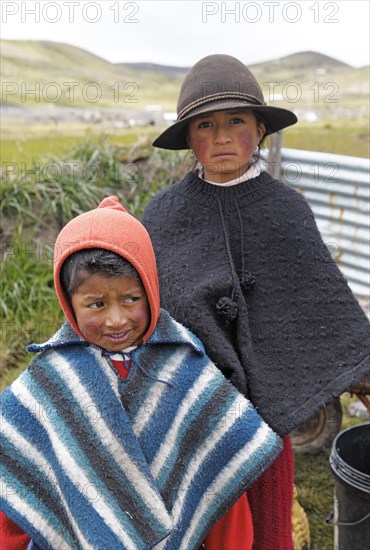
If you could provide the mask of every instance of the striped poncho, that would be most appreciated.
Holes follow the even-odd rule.
[[[41,351],[31,365],[2,395],[2,410],[1,509],[43,549],[95,549],[103,550],[164,548],[173,550],[197,548],[210,528],[271,463],[281,450],[281,440],[263,421],[248,400],[241,396],[210,361],[198,339],[162,310],[156,329],[146,343],[131,352],[131,370],[127,380],[119,378],[106,352],[83,341],[67,323],[46,344],[29,346],[32,351]]]

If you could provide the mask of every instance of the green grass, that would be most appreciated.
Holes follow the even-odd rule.
[[[25,346],[33,341],[45,341],[61,324],[62,316],[53,286],[52,259],[52,246],[29,237],[25,238],[21,224],[16,223],[10,241],[2,240],[2,261],[0,267],[0,280],[4,282],[0,301],[1,323],[1,335],[0,350],[1,366],[0,370],[2,387],[8,385],[13,379],[19,375],[28,362],[24,350]]]
[[[34,125],[29,129],[23,124],[6,130],[2,129],[2,136],[0,148],[0,156],[2,168],[7,163],[16,163],[19,171],[21,164],[28,167],[30,163],[37,162],[46,158],[55,156],[62,157],[68,155],[69,151],[77,148],[87,142],[98,144],[104,135],[107,143],[119,145],[123,147],[132,147],[141,139],[149,140],[154,138],[156,132],[148,128],[132,128],[116,130],[109,128],[109,132],[105,132],[100,126],[96,126],[84,124],[60,124],[56,126],[52,124]]]
[[[328,459],[330,454],[330,449],[326,449],[313,456],[295,454],[295,481],[298,493],[298,500],[303,507],[309,519],[311,542],[311,550],[332,550],[333,546],[333,524],[327,524],[325,520],[333,509],[334,481],[331,473]]]
[[[368,158],[369,156],[369,127],[361,120],[356,124],[348,124],[348,125],[330,122],[322,124],[312,124],[302,123],[287,129],[283,135],[283,147],[300,149],[304,150],[324,152]]]

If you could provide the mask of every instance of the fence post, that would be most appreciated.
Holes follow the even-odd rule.
[[[273,178],[280,179],[282,174],[281,159],[282,136],[282,132],[278,131],[273,134],[269,137],[269,144],[268,159],[269,171]]]

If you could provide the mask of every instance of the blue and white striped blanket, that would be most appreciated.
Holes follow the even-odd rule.
[[[1,395],[2,409],[1,509],[26,532],[41,549],[71,549],[106,550],[163,548],[167,550],[196,550],[211,527],[270,464],[281,450],[281,440],[263,421],[248,400],[241,396],[210,361],[198,339],[162,310],[158,325],[148,341],[131,352],[131,370],[127,380],[120,379],[105,353],[81,340],[67,323],[46,344],[29,346],[32,351],[42,351],[26,371]]]

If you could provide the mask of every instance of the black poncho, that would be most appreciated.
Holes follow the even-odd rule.
[[[322,240],[315,223],[313,214],[302,195],[264,172],[258,177],[230,187],[210,185],[191,172],[185,178],[154,197],[146,208],[142,221],[152,237],[158,264],[162,304],[176,319],[190,328],[203,342],[210,357],[239,390],[248,396],[268,423],[283,437],[310,417],[326,404],[370,373],[370,324]]]

